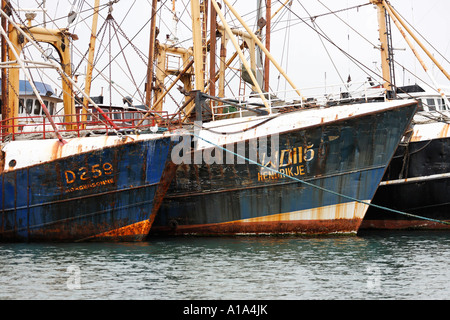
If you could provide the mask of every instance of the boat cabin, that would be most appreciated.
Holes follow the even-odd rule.
[[[418,85],[407,86],[398,88],[398,93],[399,97],[406,98],[412,98],[416,99],[420,102],[419,105],[418,111],[423,111],[427,112],[434,111],[450,111],[446,106],[444,99],[437,93],[433,92],[428,92]]]
[[[42,122],[42,118],[45,114],[38,99],[35,94],[29,82],[22,79],[19,84],[19,109],[18,111],[19,123]],[[49,112],[53,116],[59,114],[58,104],[64,101],[60,98],[59,98],[53,88],[47,84],[40,82],[34,82],[34,84]],[[3,103],[0,97],[0,105]]]
[[[119,127],[129,127],[137,124],[144,116],[147,111],[146,105],[132,105],[133,100],[129,97],[125,97],[123,100],[123,106],[114,105],[114,106],[103,104],[103,96],[91,98],[104,113]],[[94,125],[101,122],[103,118],[98,110],[91,104],[89,104],[88,109],[89,110],[86,114],[86,121],[88,125]],[[75,105],[77,116],[77,121],[82,122],[83,105],[79,103]],[[149,125],[149,120],[145,120],[144,125]]]
[[[28,81],[20,80],[20,87],[19,95],[18,128],[14,130],[16,134],[50,132],[54,130],[47,118],[39,100]],[[144,105],[132,106],[132,99],[128,97],[123,99],[123,106],[112,106],[103,104],[103,96],[91,98],[115,124],[119,128],[130,128],[137,125],[148,111]],[[58,129],[63,132],[67,123],[64,113],[63,101],[49,85],[41,82],[35,82],[34,84]],[[104,130],[106,127],[104,119],[99,113],[99,111],[91,105],[87,106],[89,111],[85,114],[85,118],[82,117],[83,106],[80,99],[76,99],[76,130],[80,130],[84,128],[89,129]],[[153,119],[146,119],[141,125],[144,127],[150,127],[155,126],[155,120]],[[67,131],[74,131],[72,129]]]

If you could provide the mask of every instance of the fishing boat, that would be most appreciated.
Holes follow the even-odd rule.
[[[448,133],[449,125],[449,111],[442,96],[434,92],[428,92],[416,85],[401,89],[401,95],[412,96],[420,101],[420,106],[413,120],[413,125],[406,138],[399,146],[373,199],[373,203],[378,206],[369,208],[360,230],[399,229],[440,230],[449,228],[450,217],[448,207],[448,195],[445,191],[450,182],[449,177],[450,168],[447,159],[449,153],[450,137]],[[407,214],[400,214],[384,208],[393,209]]]
[[[288,113],[248,118],[239,123],[225,120],[205,123],[198,133],[198,147],[192,157],[192,161],[181,164],[164,200],[151,231],[155,234],[211,235],[264,234],[311,234],[356,233],[387,166],[416,107],[415,102],[377,103],[334,107],[324,110],[311,109]],[[265,154],[259,141],[271,140],[274,135],[279,136],[278,149],[271,146]],[[240,157],[227,157],[223,150],[235,150],[242,146]],[[244,156],[256,151],[258,162],[250,162]],[[201,155],[202,164],[195,164],[196,153]],[[258,147],[252,148],[254,140],[258,140]],[[211,153],[218,162],[211,162]],[[278,165],[271,166],[277,161]]]
[[[192,113],[193,127],[173,137],[178,143],[173,149],[172,160],[178,164],[177,171],[162,204],[149,235],[214,235],[353,234],[357,232],[372,198],[395,151],[417,108],[417,101],[388,101],[385,89],[383,96],[370,97],[366,94],[355,102],[348,92],[342,92],[334,98],[322,101],[316,97],[306,97],[299,91],[262,43],[228,2],[223,0],[225,6],[243,26],[246,32],[230,28],[215,0],[209,2],[210,16],[220,18],[221,25],[218,33],[212,28],[208,46],[204,36],[206,23],[200,17],[206,17],[205,2],[191,1],[194,37],[193,61],[194,71],[189,64],[178,75],[195,74],[196,91],[189,95],[186,105],[191,103],[186,116]],[[254,57],[249,64],[243,55],[242,48],[248,46],[250,52],[255,52],[256,45],[265,53],[266,59],[274,65],[293,87],[292,99],[279,99],[276,94],[263,91],[254,73],[256,62]],[[229,100],[222,96],[223,72],[228,64],[225,59],[225,42],[232,41],[243,70],[250,79],[254,94]],[[221,38],[221,59],[219,75],[216,75],[214,65],[216,36]],[[204,67],[208,50],[211,58],[209,81],[205,81]],[[168,69],[163,60],[157,59],[157,82],[162,83],[158,75]],[[157,50],[163,58],[166,49],[177,53],[182,49],[160,45]],[[214,82],[219,79],[219,96],[214,95]],[[245,45],[240,45],[235,36],[244,37]],[[162,99],[160,94],[155,100],[157,105]],[[219,24],[211,19],[212,27]]]
[[[69,33],[67,29],[51,29],[31,25],[36,14],[27,14],[28,25],[15,23],[11,16],[20,17],[17,11],[6,1],[2,1],[2,106],[2,140],[0,158],[0,200],[1,204],[0,241],[56,241],[60,242],[91,241],[142,241],[147,235],[176,168],[169,158],[173,143],[168,135],[157,128],[164,127],[166,116],[154,113],[142,121],[143,112],[126,106],[126,112],[119,108],[111,111],[101,107],[90,97],[88,89],[82,90],[72,78],[70,46],[77,36]],[[63,100],[56,98],[53,91],[43,84],[34,82],[26,66],[41,69],[51,67],[57,70],[62,83]],[[20,57],[20,52],[28,42],[46,58],[46,62],[26,61]],[[50,57],[37,43],[48,43],[57,50],[59,61]],[[32,88],[32,93],[20,91],[19,70],[26,76],[25,86]],[[83,98],[82,105],[75,103],[77,93]],[[140,129],[136,130],[136,121],[141,122]],[[62,110],[56,105],[62,101]]]
[[[449,81],[450,75],[418,38],[401,17],[388,3],[382,1],[379,5],[382,9],[386,9],[425,71],[429,76],[432,84],[425,89],[419,85],[411,85],[397,88],[397,99],[416,99],[419,103],[419,108],[417,113],[414,117],[412,126],[399,146],[373,199],[374,206],[370,207],[361,226],[361,230],[399,229],[439,230],[448,229],[450,225],[449,202],[448,195],[446,191],[450,182],[449,177],[450,168],[447,158],[450,142],[450,137],[448,133],[449,124],[450,96],[445,88],[439,85],[415,47],[411,36]],[[393,65],[386,69],[392,71]]]

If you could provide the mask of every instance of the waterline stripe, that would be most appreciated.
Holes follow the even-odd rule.
[[[391,185],[409,183],[418,182],[441,179],[450,178],[450,173],[447,173],[443,174],[439,174],[431,175],[420,177],[414,177],[410,178],[393,180],[385,181],[381,182],[380,185],[387,186],[387,185]]]

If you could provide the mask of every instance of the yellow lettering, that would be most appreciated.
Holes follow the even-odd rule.
[[[280,167],[284,167],[290,165],[292,165],[292,154],[291,150],[287,149],[281,151],[280,162]],[[288,163],[285,164],[284,162],[284,158],[286,153],[288,153]]]
[[[305,169],[304,171],[305,167],[304,165],[300,165],[299,167],[300,171],[300,175],[305,175]]]
[[[98,178],[102,176],[102,171],[98,169],[100,166],[98,163],[96,166],[95,164],[92,168],[93,177],[94,179]]]
[[[293,175],[292,170],[292,168],[290,168],[286,169],[287,173],[286,174],[290,176],[292,176]]]
[[[113,171],[113,167],[112,164],[108,163],[105,163],[103,166],[103,168],[105,175],[111,175]]]
[[[76,178],[76,176],[74,172],[70,171],[65,171],[65,175],[67,184],[71,184],[75,182]],[[69,178],[69,173],[72,176],[70,177]]]
[[[311,145],[309,146],[308,146],[306,151],[305,153],[304,160],[308,162],[314,159],[315,154],[314,150],[310,149],[315,145]]]
[[[262,176],[259,172],[258,174],[258,181],[263,181],[263,174]]]
[[[294,148],[293,151],[293,164],[297,164],[297,148]]]
[[[82,173],[80,177],[80,179],[84,181],[89,179],[90,178],[86,177],[86,175],[88,171],[88,169],[84,167],[83,167],[79,169],[79,172],[83,172]]]

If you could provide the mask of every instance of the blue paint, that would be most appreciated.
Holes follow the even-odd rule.
[[[413,104],[402,108],[330,123],[280,134],[279,150],[294,150],[311,146],[311,150],[314,154],[310,161],[301,161],[305,173],[295,176],[296,167],[299,163],[278,168],[279,172],[287,173],[297,181],[274,172],[271,178],[261,178],[262,165],[249,162],[245,164],[207,165],[185,165],[179,169],[162,205],[152,229],[152,234],[172,234],[183,233],[184,229],[194,228],[200,235],[204,227],[206,234],[245,233],[246,227],[243,223],[233,229],[228,222],[338,205],[356,201],[370,201],[375,193],[392,156],[417,107]],[[296,221],[285,221],[270,226],[262,224],[258,232],[279,233],[289,229],[286,225],[295,225]],[[346,228],[337,220],[335,225],[329,229],[335,232]],[[297,229],[299,233],[315,232],[310,230],[308,225],[303,230]],[[248,155],[249,142],[245,141]]]
[[[156,139],[139,141],[92,151],[1,174],[2,216],[0,222],[0,240],[42,240],[75,241],[147,220],[154,209],[154,196],[160,186],[161,177],[167,168],[171,147],[170,138],[160,138]]]

